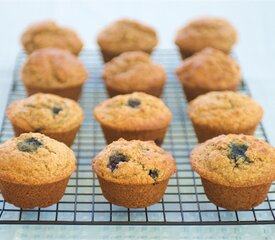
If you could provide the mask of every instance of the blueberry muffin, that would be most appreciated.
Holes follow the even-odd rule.
[[[76,32],[69,28],[60,26],[53,21],[44,21],[33,24],[26,29],[22,35],[21,42],[26,52],[29,54],[38,49],[45,48],[58,48],[69,51],[73,54],[78,55],[82,48],[83,44]]]
[[[176,164],[174,159],[167,152],[155,145],[154,141],[149,141],[145,142],[138,140],[127,141],[123,139],[119,139],[109,145],[94,158],[93,163],[93,168],[98,178],[103,194],[107,200],[114,204],[130,208],[140,208],[149,206],[160,201],[166,189],[169,179],[176,171]]]
[[[202,95],[191,101],[188,107],[188,113],[199,141],[201,142],[219,135],[233,133],[238,134],[242,133],[248,135],[253,135],[259,122],[261,121],[263,114],[263,110],[261,106],[249,96],[240,93],[229,91],[221,91],[219,92],[210,92],[204,95]]]
[[[141,92],[135,92],[131,94],[120,95],[104,101],[96,106],[94,110],[94,116],[101,126],[106,140],[108,144],[122,137],[127,140],[132,140],[137,139],[145,141],[148,140],[154,140],[156,144],[161,145],[172,118],[172,115],[170,111],[166,106],[161,99]]]
[[[241,79],[240,68],[238,64],[234,59],[220,51],[211,48],[207,48],[199,52],[183,61],[180,67],[177,68],[176,73],[182,85],[185,94],[188,101],[190,101],[198,96],[206,93],[212,91],[219,91],[230,90],[235,91],[238,87]]]
[[[29,95],[40,92],[46,93],[50,93],[73,99],[74,100],[78,100],[81,94],[83,84],[88,79],[88,74],[82,62],[76,57],[69,52],[64,50],[59,49],[47,48],[43,48],[45,49],[40,49],[32,53],[27,59],[22,69],[21,76],[24,85]]]
[[[104,61],[107,62],[124,52],[131,51],[142,51],[146,52],[150,54],[158,42],[158,38],[156,33],[154,29],[142,23],[129,19],[121,19],[109,25],[99,33],[97,41],[102,53]]]
[[[18,207],[24,208],[47,207],[58,202],[64,194],[69,178],[76,168],[75,165],[76,160],[73,151],[64,144],[59,142],[39,133],[25,133],[16,138],[13,138],[2,144],[0,144],[0,155],[1,159],[0,164],[0,187],[3,196],[6,201]]]
[[[246,210],[255,207],[264,201],[266,197],[271,184],[275,179],[275,151],[273,147],[267,143],[253,136],[229,134],[230,135],[221,135],[205,142],[197,146],[192,152],[190,158],[192,168],[200,175],[205,192],[209,200],[218,206],[231,210]]]
[[[16,101],[10,104],[7,110],[7,116],[13,127],[15,135],[16,137],[23,133],[32,132],[39,132],[64,143],[69,146],[71,146],[80,127],[83,120],[83,112],[80,106],[74,101],[70,99],[60,97],[55,95],[39,93],[22,100]]]
[[[161,96],[166,79],[166,76],[164,68],[161,65],[153,63],[150,57],[147,53],[139,51],[134,52],[129,52],[123,53],[117,57],[113,58],[110,62],[105,65],[102,76],[104,80],[107,91],[110,97],[112,97],[121,94],[126,94],[131,93],[136,91],[143,92],[159,97]]]
[[[233,46],[237,41],[238,35],[235,29],[230,22],[224,19],[215,17],[202,17],[193,20],[186,25],[177,32],[176,38],[175,42],[179,49],[183,59],[190,56],[195,53],[200,51],[208,47],[214,48],[224,52],[226,54],[230,53]]]

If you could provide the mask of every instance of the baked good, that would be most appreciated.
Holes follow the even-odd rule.
[[[201,17],[191,21],[178,31],[176,37],[175,42],[179,49],[183,59],[192,55],[193,54],[202,50],[205,48],[210,47],[220,50],[227,54],[230,53],[233,46],[236,42],[238,37],[236,30],[232,24],[225,19],[221,18],[213,17]]]
[[[190,101],[198,96],[206,93],[212,91],[219,91],[230,90],[235,91],[238,87],[241,79],[240,68],[238,64],[234,59],[220,51],[211,48],[207,48],[199,52],[183,61],[180,67],[177,68],[176,72],[179,79],[182,85],[185,94],[188,101]]]
[[[255,207],[264,201],[266,197],[271,184],[275,179],[275,149],[267,143],[253,136],[229,134],[230,135],[221,135],[205,142],[199,145],[191,152],[190,160],[193,169],[200,175],[205,192],[209,200],[213,203],[221,207],[231,210],[246,210]]]
[[[18,136],[23,133],[32,132],[39,132],[64,143],[69,146],[71,146],[80,127],[83,120],[83,112],[80,106],[74,101],[70,99],[60,97],[55,95],[49,94],[38,93],[25,99],[19,100],[10,104],[7,110],[7,115],[14,129],[15,136]]]
[[[73,151],[64,144],[59,142],[39,133],[25,133],[16,138],[13,138],[0,145],[0,154],[1,158],[0,165],[0,188],[3,196],[6,201],[18,207],[24,208],[47,207],[58,202],[64,194],[69,178],[76,168],[75,165],[76,160]]]
[[[191,120],[199,142],[201,142],[219,135],[233,133],[238,134],[242,133],[248,135],[253,135],[259,122],[261,121],[263,114],[263,108],[254,100],[248,96],[240,93],[229,91],[221,91],[217,92],[210,92],[204,95],[202,95],[191,101],[188,107],[188,114]]]
[[[168,127],[172,118],[172,114],[168,108],[165,105],[161,99],[141,92],[135,92],[131,94],[120,95],[104,101],[96,106],[94,110],[94,116],[101,126],[106,140],[108,144],[122,137],[127,140],[139,139],[144,141],[149,140],[154,140],[156,144],[161,145],[165,136]]]
[[[117,56],[124,52],[131,51],[142,51],[146,52],[150,54],[155,46],[157,45],[158,41],[157,35],[154,29],[144,24],[131,19],[121,19],[112,23],[102,30],[98,35],[97,42],[101,50],[102,55],[105,62],[109,62],[112,58]]]
[[[28,27],[24,32],[21,38],[21,42],[27,54],[29,54],[38,49],[45,48],[58,48],[69,51],[73,54],[78,55],[82,48],[83,44],[81,40],[75,31],[71,29],[66,27],[60,26],[50,19],[49,21],[44,21],[33,24]]]
[[[78,100],[81,94],[82,87],[84,83],[88,78],[88,74],[86,69],[82,62],[76,57],[69,52],[64,50],[59,49],[47,48],[43,48],[45,49],[40,49],[32,53],[27,59],[24,64],[22,69],[21,76],[22,80],[29,95],[40,92],[46,93],[50,93],[73,99],[74,100]]]
[[[147,53],[139,51],[134,52],[126,52],[114,58],[109,62],[105,65],[102,76],[104,80],[107,91],[110,97],[112,97],[121,94],[126,94],[131,93],[136,91],[143,92],[159,97],[161,96],[166,79],[166,76],[164,68],[161,65],[153,63],[150,57]]]
[[[119,139],[109,145],[94,158],[93,163],[93,168],[98,178],[103,194],[107,200],[114,204],[130,208],[140,208],[148,206],[158,202],[162,197],[166,189],[169,179],[174,173],[176,170],[176,163],[172,156],[159,147],[152,141],[145,142],[137,140],[127,141],[123,139]]]

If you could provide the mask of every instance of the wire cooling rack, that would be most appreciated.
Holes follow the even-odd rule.
[[[174,156],[177,162],[177,172],[171,179],[162,200],[158,203],[149,207],[140,209],[129,209],[110,204],[103,196],[96,176],[91,170],[91,159],[105,147],[105,141],[98,123],[93,119],[92,110],[95,105],[107,98],[101,78],[101,73],[103,64],[98,51],[86,50],[81,53],[81,58],[89,71],[90,79],[86,82],[80,103],[85,112],[85,120],[77,136],[73,149],[78,159],[77,170],[71,177],[64,196],[59,203],[46,208],[21,209],[7,203],[0,194],[0,223],[5,224],[70,224],[103,225],[107,224],[142,225],[215,225],[227,224],[229,225],[242,224],[275,224],[274,212],[275,204],[275,188],[273,184],[267,198],[259,207],[245,211],[230,211],[220,208],[209,202],[204,192],[199,176],[192,171],[189,162],[189,152],[198,143],[191,124],[186,114],[187,106],[182,90],[175,76],[175,68],[179,65],[181,60],[176,50],[158,50],[153,54],[154,61],[165,65],[168,81],[163,95],[163,99],[173,113],[173,122],[167,133],[163,147]],[[20,69],[25,57],[24,53],[20,53],[17,58],[14,73],[14,81],[9,96],[9,102],[26,97],[25,91],[20,82]],[[13,131],[6,117],[3,122],[0,139],[2,143],[13,136]],[[260,125],[256,133],[257,137],[267,140],[263,127]],[[249,90],[244,82],[239,90],[249,95]]]

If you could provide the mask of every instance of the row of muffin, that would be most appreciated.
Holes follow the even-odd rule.
[[[195,147],[190,156],[190,161],[193,169],[200,175],[204,190],[209,200],[218,206],[231,210],[246,210],[256,206],[263,202],[275,177],[275,149],[267,143],[253,136],[228,134],[213,138]],[[0,187],[3,196],[6,201],[22,208],[47,207],[58,202],[63,196],[70,177],[76,168],[76,161],[73,151],[64,144],[39,133],[25,133],[0,145]],[[98,178],[102,192],[106,199],[114,204],[131,208],[137,208],[146,207],[158,202],[163,196],[170,178],[176,172],[176,163],[172,156],[156,145],[153,141],[128,140],[120,139],[105,147],[93,160],[92,167]]]
[[[181,28],[177,33],[175,41],[183,57],[189,56],[207,47],[211,47],[222,51],[228,55],[236,42],[238,37],[235,28],[226,20],[222,18],[212,17],[201,17],[191,21]],[[100,32],[98,36],[97,41],[102,53],[103,57],[106,62],[119,55],[124,52],[131,51],[141,51],[151,53],[158,43],[158,39],[156,31],[151,27],[143,23],[130,19],[121,19],[112,23]],[[57,25],[54,21],[44,21],[29,26],[24,32],[21,39],[22,44],[27,53],[29,54],[38,49],[43,48],[59,48],[67,50],[76,55],[78,55],[83,46],[82,41],[76,32],[69,28]]]

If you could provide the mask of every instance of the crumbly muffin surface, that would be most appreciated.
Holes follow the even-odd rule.
[[[137,140],[127,141],[123,139],[120,139],[112,143],[97,155],[93,161],[93,167],[96,173],[105,180],[125,184],[140,184],[157,183],[170,177],[176,171],[176,164],[174,159],[169,154],[159,147],[152,141],[147,141],[145,142]]]
[[[233,187],[247,187],[272,182],[275,178],[275,149],[267,143],[253,136],[229,134],[230,135],[221,135],[205,142],[197,146],[191,153],[190,159],[193,169],[197,172],[204,178],[214,183],[220,184]]]
[[[0,144],[0,154],[1,158],[0,163],[0,180],[10,182],[21,184],[33,184],[37,185],[41,184],[50,183],[61,180],[71,175],[75,168],[75,164],[76,160],[73,151],[64,144],[38,133],[25,133],[16,138],[13,138],[2,144]]]
[[[99,35],[97,41],[100,47],[107,51],[116,53],[128,51],[133,51],[138,50],[147,51],[152,49],[156,46],[158,42],[157,35],[153,28],[133,20],[129,19],[121,19],[111,24],[104,29]]]
[[[172,115],[170,111],[166,106],[161,99],[144,93],[139,92],[135,92],[131,94],[120,95],[104,101],[95,107],[94,112],[95,117],[101,124],[112,128],[131,131],[161,129],[167,127],[171,121]]]
[[[83,46],[82,42],[76,33],[71,29],[59,26],[53,21],[42,21],[44,22],[39,22],[28,27],[21,37],[21,41],[25,49],[29,54],[38,49],[45,48],[58,48],[70,51],[72,53],[77,55],[81,50]]]
[[[261,119],[263,115],[263,110],[259,104],[249,96],[240,93],[229,91],[222,91],[218,92],[210,92],[204,95],[202,95],[190,102],[188,109],[188,113],[193,122],[200,125],[206,125],[211,128],[228,129],[229,126],[232,129],[243,129],[252,127],[256,125]]]
[[[137,51],[135,52],[126,52],[115,58],[105,65],[103,73],[103,78],[108,86],[112,87],[112,88],[125,91],[125,92],[134,90],[137,91],[141,91],[158,86],[164,84],[166,77],[164,69],[161,65],[153,63],[150,57],[147,53]]]
[[[237,40],[237,33],[234,27],[227,20],[219,18],[211,17],[203,17],[201,18],[195,19],[178,31],[175,42],[182,49],[192,53],[197,52],[207,47],[211,47],[222,51],[226,53],[229,53],[232,47]]]
[[[45,134],[51,132],[61,132],[65,130],[73,129],[79,127],[83,119],[83,112],[79,105],[75,101],[65,98],[60,97],[52,94],[45,94],[39,93],[29,97],[25,99],[13,102],[8,108],[7,115],[11,122],[17,126],[25,130],[32,132],[40,132]]]
[[[77,86],[85,82],[88,78],[88,74],[82,62],[76,57],[69,52],[64,50],[51,48],[47,48],[43,49],[40,49],[32,53],[27,59],[22,69],[21,76],[23,82],[28,86],[33,86],[41,88],[49,89],[61,89],[61,88]]]
[[[183,61],[182,65],[177,68],[176,72],[178,77],[182,83],[187,85],[191,87],[199,87],[212,89],[217,90],[225,90],[240,83],[241,76],[240,72],[240,68],[238,64],[234,59],[220,51],[211,48],[207,48],[199,52]]]

